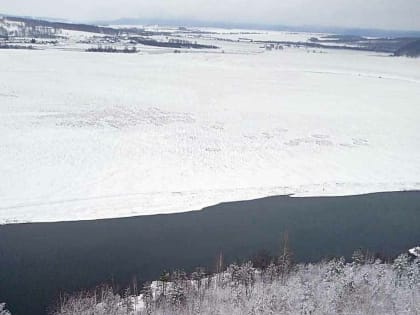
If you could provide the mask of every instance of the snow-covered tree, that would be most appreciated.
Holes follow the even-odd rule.
[[[0,303],[0,315],[11,315],[11,314],[6,308],[6,304],[4,303]]]
[[[166,314],[181,315],[239,314],[265,315],[284,314],[288,315],[303,314],[398,314],[416,315],[420,313],[420,260],[404,254],[397,257],[393,263],[387,263],[377,260],[364,259],[358,254],[357,262],[347,262],[342,258],[311,264],[294,264],[286,274],[274,262],[263,270],[254,268],[252,263],[232,264],[225,270],[213,275],[204,275],[204,271],[196,271],[188,277],[183,271],[162,274],[161,280],[145,286],[141,292],[140,299],[117,294],[109,290],[100,295],[83,294],[67,299],[60,309],[53,315],[162,315]],[[140,301],[137,308],[125,300]],[[197,282],[205,281],[206,285],[199,286]],[[163,293],[162,282],[166,288]]]

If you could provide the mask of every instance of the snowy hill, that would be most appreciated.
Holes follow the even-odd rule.
[[[4,16],[0,17],[0,27],[8,32],[9,36],[21,36],[19,37],[31,36],[38,37],[36,36],[48,35],[52,36],[64,30],[71,31],[75,31],[100,34],[115,35],[119,34],[118,30],[107,27],[102,27],[93,25],[61,22],[20,17]]]
[[[59,33],[58,29],[48,25],[44,23],[35,23],[35,21],[30,20],[22,18],[4,17],[0,17],[0,36],[13,37],[51,37]]]
[[[418,40],[409,43],[398,49],[395,53],[396,56],[401,56],[416,57],[420,57],[420,40]]]

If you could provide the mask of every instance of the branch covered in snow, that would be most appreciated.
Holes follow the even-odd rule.
[[[0,303],[0,315],[11,315],[11,314],[6,308],[6,303]]]
[[[418,247],[416,247],[409,250],[409,253],[414,256],[416,257],[420,257],[420,246]]]

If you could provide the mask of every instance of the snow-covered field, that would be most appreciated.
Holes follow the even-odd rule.
[[[53,50],[35,51],[2,50],[0,57],[0,223],[72,220],[132,216],[195,210],[220,202],[255,198],[278,194],[315,195],[337,195],[420,188],[420,60],[346,51],[325,51],[321,53],[307,53],[305,49],[286,49],[282,51],[241,54],[219,53],[104,54]]]

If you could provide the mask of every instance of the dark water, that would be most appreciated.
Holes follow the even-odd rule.
[[[350,256],[354,249],[359,247],[391,256],[403,252],[420,243],[420,192],[396,192],[344,197],[293,198],[285,196],[267,198],[251,201],[227,203],[207,208],[201,211],[178,214],[149,216],[121,219],[59,223],[10,225],[0,227],[0,301],[7,302],[14,315],[32,315],[45,314],[47,306],[51,304],[61,292],[70,292],[92,287],[108,280],[115,284],[125,286],[135,277],[140,281],[156,279],[163,269],[182,268],[189,270],[196,266],[212,267],[218,254],[222,251],[227,262],[248,257],[263,248],[275,252],[279,250],[283,233],[288,230],[289,240],[297,261],[303,262],[314,261],[326,256]]]

